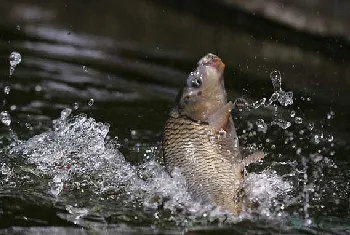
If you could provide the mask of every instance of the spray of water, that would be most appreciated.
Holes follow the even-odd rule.
[[[82,194],[87,193],[98,201],[113,201],[124,208],[136,208],[152,213],[154,220],[162,220],[171,221],[179,225],[186,225],[191,224],[199,218],[207,222],[220,218],[227,220],[227,213],[211,205],[204,204],[199,201],[195,201],[187,191],[185,181],[180,171],[175,171],[171,178],[161,165],[155,161],[154,157],[140,165],[134,166],[127,162],[117,148],[119,146],[115,139],[108,136],[109,128],[108,124],[99,123],[85,115],[71,116],[71,109],[66,109],[61,112],[61,117],[53,122],[53,130],[38,135],[12,148],[11,153],[25,157],[28,162],[36,166],[35,171],[49,179],[47,187],[48,192],[58,200],[68,193],[77,193]],[[292,187],[284,181],[278,175],[272,172],[263,172],[265,173],[248,175],[247,185],[249,189],[250,196],[261,205],[256,210],[263,215],[270,216],[267,212],[271,206],[271,199],[282,193],[286,193]],[[65,209],[71,215],[70,220],[81,223],[81,219],[90,214],[95,212],[93,206],[80,207],[68,204]],[[229,216],[231,221],[238,221],[249,217],[249,215],[242,215],[237,218]],[[269,187],[256,187],[257,182],[261,185],[269,185]]]

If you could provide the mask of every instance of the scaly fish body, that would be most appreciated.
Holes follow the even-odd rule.
[[[186,180],[187,187],[194,197],[199,198],[203,201],[214,203],[228,210],[237,215],[242,209],[243,176],[244,166],[257,159],[261,158],[261,155],[256,155],[243,159],[240,152],[236,132],[231,116],[232,102],[227,102],[223,79],[223,71],[225,66],[222,62],[220,58],[212,54],[208,54],[199,61],[196,70],[190,74],[187,80],[187,84],[178,96],[176,104],[170,115],[165,126],[163,142],[163,156],[166,165],[170,173],[176,167],[180,169]]]
[[[215,132],[209,125],[199,124],[183,117],[176,118],[172,117],[167,120],[164,135],[166,136],[164,139],[164,154],[167,167],[171,170],[175,167],[180,168],[182,173],[186,179],[188,189],[192,192],[193,196],[207,202],[213,202],[231,211],[236,214],[240,211],[240,199],[236,194],[242,189],[241,181],[243,178],[242,171],[244,166],[238,166],[232,163],[230,151],[220,139],[221,135]]]

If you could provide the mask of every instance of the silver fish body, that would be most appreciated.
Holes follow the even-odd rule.
[[[189,74],[185,86],[179,93],[175,105],[165,126],[163,141],[163,155],[166,166],[170,173],[172,172],[175,167],[179,168],[186,180],[187,187],[194,197],[199,198],[203,201],[213,203],[231,211],[235,215],[239,214],[244,204],[244,189],[243,174],[245,166],[263,157],[261,153],[253,154],[243,159],[239,149],[238,140],[234,124],[231,115],[231,111],[233,107],[232,103],[227,101],[223,78],[223,74],[225,66],[219,57],[209,54],[200,59],[195,70]]]
[[[170,117],[166,123],[163,142],[163,154],[166,165],[170,172],[176,167],[180,169],[186,180],[187,186],[189,190],[195,198],[199,198],[203,201],[219,205],[223,208],[229,210],[234,214],[238,214],[241,210],[242,206],[242,199],[241,195],[243,190],[242,183],[244,166],[240,163],[236,163],[232,161],[232,155],[239,155],[238,150],[233,149],[233,146],[227,146],[227,141],[225,141],[225,133],[216,133],[209,125],[196,123],[185,117]]]

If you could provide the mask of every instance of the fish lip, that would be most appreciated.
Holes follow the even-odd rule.
[[[219,57],[214,54],[210,53],[209,53],[203,57],[198,61],[197,65],[200,66],[211,66],[217,69],[217,71],[221,74],[223,74],[225,67],[225,65]]]

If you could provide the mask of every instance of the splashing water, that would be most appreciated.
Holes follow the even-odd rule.
[[[278,107],[277,103],[283,106],[288,106],[293,104],[293,91],[286,92],[282,90],[282,79],[280,71],[273,71],[270,75],[271,81],[274,89],[273,93],[269,99],[263,98],[250,104],[243,98],[239,98],[235,100],[234,104],[237,106],[241,106],[245,107],[249,110],[253,110],[262,107],[266,108],[269,107],[274,107],[274,117],[270,124],[272,125],[276,125],[283,129],[287,129],[291,126],[291,122],[284,120],[281,116],[278,111]],[[296,123],[300,123],[301,118],[297,117],[295,121]],[[290,114],[291,116],[295,116],[295,112]],[[257,122],[261,123],[261,119]],[[259,129],[259,125],[257,124],[257,125]]]
[[[110,202],[117,205],[114,210],[109,207],[100,210],[113,214],[119,207],[132,208],[138,208],[145,213],[151,213],[153,218],[157,221],[169,221],[179,225],[187,225],[201,221],[212,221],[222,217],[236,222],[249,217],[249,215],[242,215],[238,217],[227,216],[225,211],[210,205],[195,201],[187,191],[185,181],[180,171],[176,170],[171,178],[159,163],[152,157],[141,165],[134,166],[127,162],[117,148],[119,144],[112,138],[108,136],[109,125],[97,122],[83,114],[71,117],[72,109],[66,109],[61,112],[61,117],[54,121],[53,130],[35,136],[11,149],[11,154],[24,156],[27,161],[36,166],[35,171],[50,179],[47,184],[47,191],[57,199],[61,200],[72,193],[89,194],[90,204],[85,201],[84,208],[74,204],[66,206],[67,213],[72,214],[74,223],[84,223],[80,220],[90,214],[96,213],[95,204],[99,202]],[[271,200],[279,194],[288,192],[290,185],[285,183],[275,172],[248,175],[247,186],[252,198],[260,203],[258,211],[261,215],[271,216]],[[257,189],[255,184],[259,181],[263,185],[267,184],[271,186]]]
[[[11,53],[9,57],[10,67],[10,76],[12,76],[15,70],[16,66],[20,63],[21,63],[22,57],[21,59],[21,54],[17,52],[15,52],[15,51]]]

